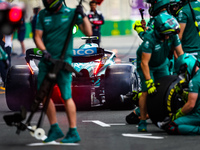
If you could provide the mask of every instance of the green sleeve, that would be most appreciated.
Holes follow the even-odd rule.
[[[176,47],[180,45],[181,43],[181,42],[179,38],[178,34],[177,34],[173,36],[173,43],[174,47]]]
[[[83,23],[83,19],[81,15],[79,13],[76,21],[76,24],[79,25]],[[74,10],[75,12],[75,9]]]
[[[147,37],[143,42],[141,46],[142,52],[148,53],[152,53],[154,46],[154,45],[151,41],[151,39],[150,41]]]
[[[43,30],[44,28],[43,24],[44,16],[43,18],[44,14],[43,16],[44,10],[41,10],[38,15],[37,17],[36,28],[38,30]]]
[[[186,13],[181,10],[178,14],[177,19],[178,22],[181,23],[187,23],[187,17],[188,19],[187,13]]]
[[[200,84],[198,81],[197,81],[190,80],[189,85],[189,92],[195,93],[199,93],[198,92],[200,88],[199,86]]]

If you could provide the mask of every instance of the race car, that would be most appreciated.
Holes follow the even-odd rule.
[[[74,55],[73,58],[73,63],[72,65],[76,71],[82,75],[76,75],[72,73],[73,78],[72,83],[72,97],[76,105],[78,110],[87,110],[98,106],[102,106],[106,108],[113,109],[133,109],[134,106],[131,102],[123,103],[120,100],[120,95],[123,94],[123,95],[134,90],[138,90],[139,84],[138,76],[136,72],[136,67],[131,63],[125,63],[119,64],[115,62],[116,54],[112,51],[108,50],[98,47],[98,45],[93,43],[86,43],[78,48],[73,50]],[[29,49],[26,53],[26,57],[27,65],[18,65],[12,66],[9,70],[7,75],[6,90],[6,99],[7,105],[10,110],[16,111],[20,110],[20,107],[23,106],[28,110],[30,110],[36,93],[38,69],[37,65],[38,61],[42,56],[42,53],[35,54],[33,53],[34,49]],[[55,104],[58,109],[63,107],[63,100],[61,97],[60,91],[57,85],[55,85],[51,98],[52,98]]]

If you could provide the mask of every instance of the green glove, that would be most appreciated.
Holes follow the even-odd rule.
[[[141,22],[142,21],[138,20],[134,22],[136,23],[133,24],[133,28],[139,35],[140,32],[144,32],[144,28],[143,30]]]
[[[150,80],[145,81],[146,86],[147,84],[148,94],[153,95],[157,92],[154,82],[152,79],[148,79]]]
[[[172,121],[174,121],[176,119],[185,115],[182,111],[182,108],[181,108],[177,110],[176,114],[173,114],[172,117]]]

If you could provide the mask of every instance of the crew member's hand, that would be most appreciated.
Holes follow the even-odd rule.
[[[76,13],[80,14],[82,17],[83,18],[86,16],[83,10],[82,6],[78,5],[76,8]]]
[[[156,87],[152,79],[148,79],[150,80],[145,81],[146,86],[147,84],[148,94],[152,95],[156,94],[157,90],[156,91]]]
[[[146,27],[146,22],[143,18],[141,21],[142,27],[144,30]]]
[[[50,60],[51,56],[51,54],[46,50],[41,51],[43,52],[43,55],[44,59],[49,60]]]
[[[142,25],[140,20],[139,20],[135,21],[135,23],[133,24],[133,28],[139,35],[140,32],[144,32],[144,29]]]
[[[180,109],[177,110],[176,114],[173,114],[172,117],[172,121],[174,121],[176,119],[185,115],[182,111],[181,107]]]

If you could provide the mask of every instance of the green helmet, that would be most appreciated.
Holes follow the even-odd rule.
[[[176,13],[181,6],[182,3],[181,0],[170,0],[170,4],[168,10],[168,12],[174,16],[176,16]]]
[[[195,69],[198,64],[198,61],[197,60],[193,55],[185,53],[186,54],[184,54],[180,56],[179,56],[175,62],[175,72],[179,74],[181,73],[185,73],[187,70],[187,75],[188,73],[190,80],[195,74]]]
[[[160,10],[164,8],[167,8],[170,3],[170,0],[145,0],[143,1],[151,4],[151,7],[149,8],[149,12],[151,16],[155,16],[159,14]]]
[[[154,32],[157,38],[159,38],[164,39],[165,35],[178,34],[180,32],[180,28],[179,24],[175,18],[171,15],[166,12],[167,13],[162,13],[155,17],[154,28]]]
[[[61,4],[62,4],[63,0],[54,0],[51,2],[50,2],[47,0],[42,0],[43,3],[45,8],[46,8],[46,10],[50,11],[48,12],[53,12],[57,10]]]

